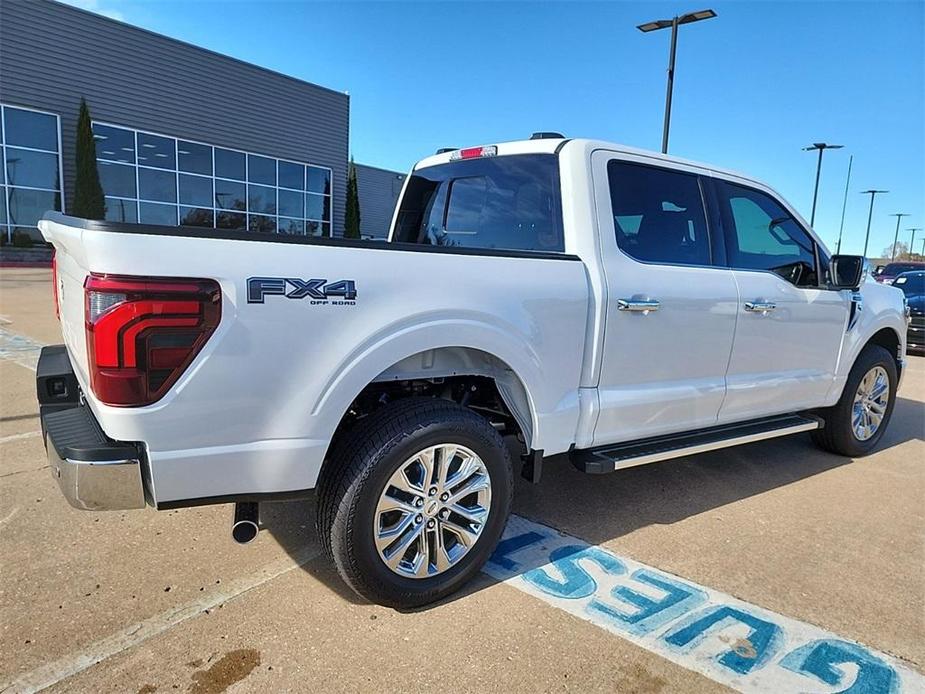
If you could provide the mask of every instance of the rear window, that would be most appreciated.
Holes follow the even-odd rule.
[[[564,251],[557,156],[550,154],[531,154],[463,160],[416,170],[411,177],[399,207],[394,241],[448,247],[559,252]]]

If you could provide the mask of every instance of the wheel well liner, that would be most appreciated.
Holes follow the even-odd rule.
[[[369,384],[414,380],[428,380],[466,376],[482,376],[493,380],[501,398],[520,428],[528,446],[533,438],[535,418],[530,396],[521,379],[506,362],[484,351],[467,347],[441,347],[416,353],[399,361],[383,371]]]

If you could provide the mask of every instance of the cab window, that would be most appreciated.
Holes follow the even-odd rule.
[[[717,189],[720,207],[726,229],[727,258],[730,266],[738,269],[772,271],[796,286],[816,286],[818,282],[816,263],[815,245],[811,237],[787,211],[772,197],[756,190],[717,180]]]
[[[608,178],[617,244],[624,253],[638,260],[655,263],[689,265],[710,265],[711,259],[705,212],[699,181],[697,175],[614,160],[608,162]]]
[[[501,249],[524,251],[559,252],[564,250],[557,156],[549,154],[524,154],[457,161],[416,170],[412,175],[399,207],[394,241],[427,245],[480,249]]]

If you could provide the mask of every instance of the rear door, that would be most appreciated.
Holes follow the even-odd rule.
[[[738,298],[733,273],[721,266],[722,243],[715,243],[709,232],[707,199],[700,174],[696,169],[659,168],[651,159],[600,151],[592,155],[592,170],[608,300],[599,384],[600,412],[594,435],[594,446],[715,425],[725,393],[725,375],[733,342]]]
[[[724,180],[714,179],[719,210],[725,235],[727,257],[739,289],[740,300],[735,338],[726,381],[727,391],[720,415],[722,422],[746,419],[821,406],[834,379],[850,305],[850,292],[824,289],[820,248],[792,212],[769,192]]]

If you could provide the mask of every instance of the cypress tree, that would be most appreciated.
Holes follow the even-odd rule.
[[[357,239],[361,238],[360,229],[360,209],[358,193],[356,169],[352,157],[351,158],[348,175],[346,194],[345,225],[344,238]]]
[[[76,174],[74,204],[72,212],[76,216],[88,219],[103,219],[105,215],[105,200],[99,177],[97,166],[95,141],[92,130],[90,113],[85,99],[81,98],[80,111],[77,125],[76,142]]]

